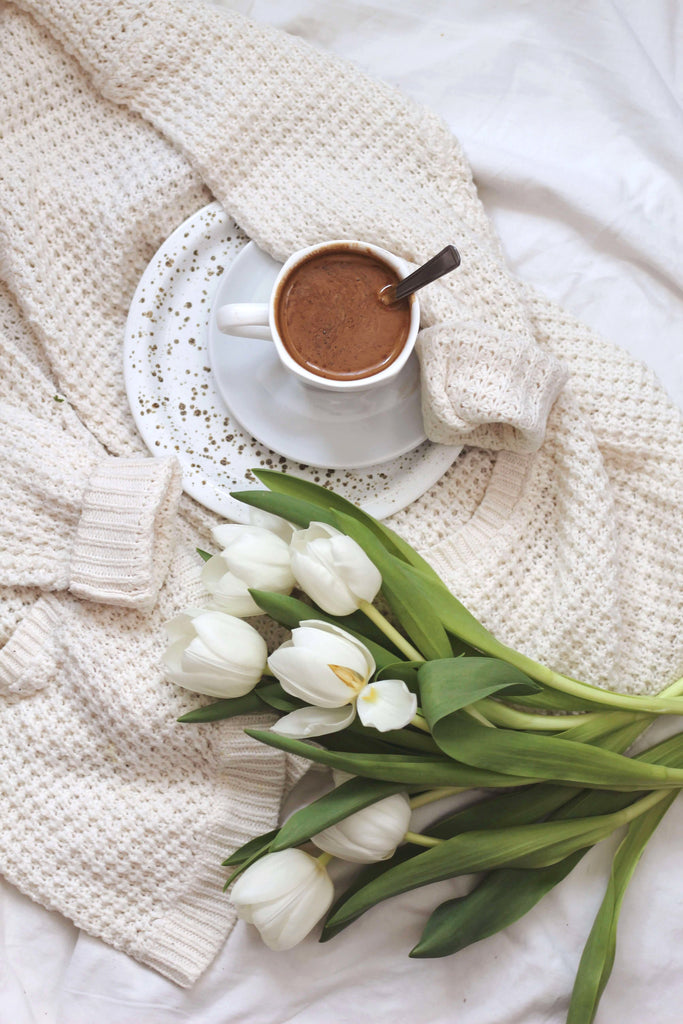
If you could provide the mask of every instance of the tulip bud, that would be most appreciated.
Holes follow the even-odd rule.
[[[165,624],[170,643],[163,657],[167,679],[187,689],[219,698],[230,698],[242,696],[250,691],[260,679],[266,666],[267,650],[265,641],[253,627],[240,619],[220,611],[206,610],[189,610]]]
[[[312,837],[314,843],[321,849],[333,856],[355,863],[370,863],[388,859],[393,856],[398,845],[402,842],[409,827],[411,812],[410,804],[405,794],[395,794],[358,811]]]
[[[231,895],[231,900],[241,919],[257,928],[265,944],[272,950],[279,951],[290,949],[304,939],[330,907],[334,894],[333,885],[324,867],[313,857],[299,849],[288,849],[265,855],[247,868],[234,884]]]
[[[297,583],[322,610],[332,615],[348,615],[358,609],[362,601],[372,603],[383,581],[379,571],[356,541],[324,523],[312,522],[308,529],[296,531],[290,543],[291,566]]]
[[[250,595],[249,588],[272,591],[278,593],[289,594],[295,582],[291,567],[288,543],[281,537],[261,526],[244,526],[233,524],[223,524],[212,531],[213,537],[224,549],[205,563],[201,575],[202,581],[213,598],[213,605],[224,612],[240,617],[261,614],[261,610]]]

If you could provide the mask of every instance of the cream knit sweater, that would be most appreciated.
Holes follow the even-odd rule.
[[[426,292],[420,341],[425,421],[431,439],[467,447],[445,477],[392,524],[427,556],[460,598],[503,640],[566,672],[625,691],[655,691],[683,672],[680,503],[683,448],[680,418],[648,371],[509,277],[458,144],[436,118],[351,67],[290,38],[190,0],[77,0],[23,0],[0,6],[0,86],[3,137],[0,152],[0,499],[3,508],[0,559],[0,789],[4,807],[0,871],[24,892],[183,985],[190,985],[218,951],[235,920],[222,890],[221,858],[248,836],[273,826],[291,766],[279,753],[247,741],[235,721],[195,730],[174,720],[198,701],[162,678],[163,620],[202,598],[194,549],[216,519],[181,494],[175,461],[149,458],[134,428],[123,389],[121,350],[124,323],[135,286],[154,250],[184,218],[216,197],[246,233],[279,259],[310,241],[358,236],[420,262],[451,241],[463,252],[462,271]]]

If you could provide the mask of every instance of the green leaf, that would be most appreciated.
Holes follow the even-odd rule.
[[[406,792],[406,785],[357,778],[348,781],[296,812],[284,823],[271,847],[272,851],[281,850],[302,844],[316,834],[340,821],[359,810],[397,793]]]
[[[617,816],[607,815],[597,818],[552,822],[481,831],[471,831],[458,835],[395,866],[345,900],[328,919],[329,927],[339,930],[349,924],[371,907],[386,899],[421,886],[456,876],[485,870],[502,865],[524,865],[525,858],[538,851],[555,846],[562,842],[573,843],[575,849],[590,845],[609,834],[619,823]]]
[[[238,492],[231,492],[231,497],[241,502],[286,519],[299,528],[307,528],[311,522],[320,521],[334,526],[334,513],[323,509],[307,501],[281,494],[258,490],[249,490]]]
[[[277,682],[272,682],[258,689],[258,693],[259,697],[268,707],[281,712],[286,713],[293,711],[305,706],[303,702],[287,694]]]
[[[290,596],[252,589],[250,593],[261,609],[272,618],[287,628],[294,629],[302,622],[308,619],[316,619],[336,625],[344,629],[365,645],[372,655],[378,667],[396,663],[397,653],[382,646],[358,630],[357,626],[366,621],[368,626],[367,632],[373,633],[374,629],[371,623],[362,616],[333,617],[298,599]]]
[[[418,677],[422,709],[435,741],[450,756],[459,758],[457,743],[450,742],[450,719],[455,712],[493,694],[508,695],[537,691],[541,687],[517,668],[497,659],[481,657],[465,657],[429,661],[418,668]]]
[[[683,771],[660,764],[648,764],[587,743],[576,742],[563,736],[551,736],[484,727],[457,713],[448,719],[448,742],[461,761],[474,767],[531,778],[579,783],[588,788],[639,789],[674,788],[683,786]]]
[[[581,850],[559,862],[542,869],[499,869],[488,874],[467,896],[453,899],[442,904],[430,915],[419,941],[409,954],[412,958],[434,958],[450,955],[509,926],[529,911],[546,893],[567,876],[585,853]]]
[[[195,709],[176,719],[181,723],[203,723],[226,719],[240,715],[268,712],[268,707],[260,698],[256,690],[238,698],[222,699]]]
[[[410,785],[421,784],[423,788],[452,786],[460,788],[487,788],[510,787],[527,784],[530,780],[472,768],[445,758],[410,755],[349,753],[322,749],[306,742],[281,735],[271,731],[247,729],[246,733],[256,739],[269,745],[323,764],[365,777]],[[318,739],[331,740],[336,734]]]
[[[223,887],[224,893],[236,879],[241,874],[256,861],[267,854],[270,850],[270,837],[272,833],[267,833],[248,844],[250,847],[250,852],[248,857],[236,865],[233,871],[226,880]]]
[[[196,548],[196,551],[203,561],[209,561],[212,556],[211,554],[199,548]]]
[[[411,691],[419,696],[418,673],[418,669],[426,663],[422,662],[406,661],[400,662],[396,661],[388,665],[382,667],[376,674],[376,680],[382,680],[395,679],[403,681]]]
[[[227,858],[222,863],[223,866],[231,866],[241,864],[250,859],[254,854],[268,848],[273,840],[278,834],[279,829],[274,829],[269,832],[258,836],[248,841],[236,850]]]
[[[522,707],[543,710],[565,712],[573,712],[584,711],[595,712],[598,706],[595,702],[560,691],[544,687],[540,692],[527,695],[520,695],[514,699],[514,704]]]
[[[350,516],[370,529],[382,543],[388,551],[414,566],[443,586],[439,577],[427,562],[408,544],[399,535],[351,502],[332,491],[324,487],[292,475],[270,470],[255,470],[251,472],[270,490],[304,500],[327,511],[338,511]]]
[[[355,734],[367,740],[372,740],[376,742],[379,738],[383,744],[390,744],[396,747],[420,752],[432,757],[441,757],[441,752],[431,736],[422,731],[410,728],[380,732],[376,728],[364,726],[357,717],[339,736],[343,738]],[[319,739],[328,747],[329,735]]]
[[[581,958],[573,989],[567,1020],[567,1024],[592,1024],[599,1001],[610,976],[615,956],[618,919],[624,895],[631,878],[649,840],[677,794],[673,793],[664,798],[660,803],[630,824],[626,835],[615,855],[606,893],[593,925]]]
[[[445,956],[508,927],[535,906],[545,894],[568,875],[587,851],[582,849],[549,866],[525,869],[500,869],[492,871],[467,895],[447,902],[436,909],[428,920],[420,940],[410,955],[417,957],[436,957]],[[452,816],[456,824],[477,828],[484,827],[486,820],[502,824],[521,824],[524,811],[516,818],[515,802],[526,797],[528,820],[536,820],[549,812],[556,821],[617,811],[631,803],[638,797],[638,793],[618,793],[595,790],[577,792],[565,787],[540,784],[517,793],[507,793],[469,808],[474,813],[469,821],[457,821],[458,815]],[[627,749],[642,729],[642,720],[630,722],[630,728],[618,725],[623,713],[615,712],[601,716],[617,727],[614,732],[593,740],[610,749],[621,751]]]

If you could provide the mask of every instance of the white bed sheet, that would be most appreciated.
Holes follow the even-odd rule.
[[[541,0],[234,0],[223,4],[306,38],[351,60],[438,111],[466,147],[484,203],[502,238],[509,265],[518,274],[655,369],[673,399],[683,406],[683,217],[682,6],[675,0],[580,0],[571,4]],[[412,961],[406,958],[429,908],[465,887],[466,881],[442,883],[381,905],[329,944],[318,945],[314,936],[288,954],[269,953],[250,928],[239,924],[211,969],[187,992],[80,931],[0,881],[0,1024],[240,1024],[340,1024],[370,1020],[377,1024],[562,1024],[579,956],[603,893],[614,839],[592,851],[572,874],[527,917],[506,932],[444,960]],[[677,801],[647,850],[624,903],[615,968],[596,1019],[597,1024],[679,1023],[683,1017],[683,888],[678,851],[683,848],[683,805]]]

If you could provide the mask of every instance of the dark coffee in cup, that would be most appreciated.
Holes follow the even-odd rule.
[[[275,298],[275,323],[284,347],[294,361],[306,370],[318,376],[335,380],[354,380],[372,376],[384,370],[401,354],[409,334],[411,323],[411,298],[387,307],[379,298],[382,288],[399,280],[397,272],[372,252],[341,246],[319,250],[297,264],[281,283]]]

